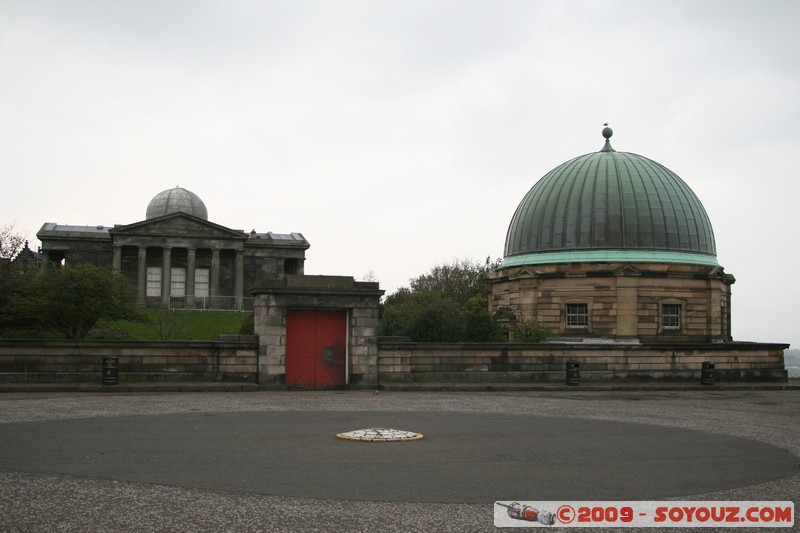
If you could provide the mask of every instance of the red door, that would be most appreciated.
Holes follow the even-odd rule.
[[[347,373],[346,354],[347,310],[291,310],[287,310],[286,354],[286,383],[289,388],[318,389],[338,388],[345,386]]]

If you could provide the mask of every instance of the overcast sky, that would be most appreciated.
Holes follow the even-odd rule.
[[[795,0],[545,1],[266,1],[0,0],[0,224],[12,223],[38,247],[35,235],[43,223],[114,225],[141,221],[152,196],[178,184],[203,198],[212,222],[247,231],[301,232],[310,242],[305,273],[365,276],[371,271],[389,294],[438,263],[502,256],[506,231],[517,204],[539,178],[565,160],[601,149],[603,122],[613,126],[613,148],[653,158],[682,177],[702,200],[714,226],[719,262],[738,280],[733,287],[733,333],[735,340],[800,343],[800,293],[794,270],[800,265],[800,232],[795,224],[800,193],[800,2]]]

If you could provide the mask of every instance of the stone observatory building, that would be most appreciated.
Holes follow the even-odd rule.
[[[501,268],[491,276],[490,312],[507,320],[534,319],[548,328],[553,336],[581,341],[602,340],[650,343],[707,343],[731,341],[731,286],[736,280],[718,264],[712,224],[698,197],[680,177],[661,164],[638,154],[617,151],[611,146],[612,128],[606,127],[601,131],[606,143],[600,151],[582,155],[560,165],[541,178],[522,199],[509,225]]]
[[[239,308],[252,288],[288,274],[304,274],[305,252],[310,246],[301,233],[288,234],[247,232],[229,228],[209,221],[206,205],[195,193],[180,187],[159,192],[147,205],[145,220],[126,225],[104,226],[79,226],[45,223],[36,235],[41,242],[45,269],[48,262],[72,264],[86,263],[114,268],[126,275],[137,288],[140,303],[147,306],[171,308]]]

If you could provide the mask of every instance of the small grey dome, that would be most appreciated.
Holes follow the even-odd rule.
[[[195,193],[180,187],[176,187],[161,192],[154,196],[148,205],[146,213],[146,219],[151,219],[180,212],[188,214],[204,220],[208,220],[207,208],[202,200]]]

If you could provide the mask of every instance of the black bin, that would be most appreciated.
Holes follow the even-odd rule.
[[[102,385],[108,386],[118,385],[118,357],[114,356],[104,356],[102,362]]]
[[[710,361],[702,361],[701,380],[701,385],[714,385],[714,370],[715,366],[714,362]]]
[[[566,360],[566,384],[571,386],[575,386],[579,385],[580,379],[580,362],[574,359]]]

